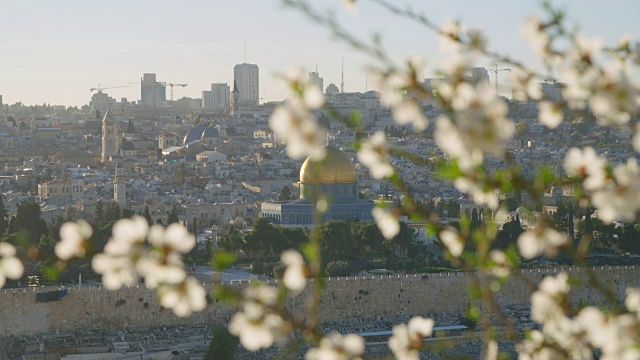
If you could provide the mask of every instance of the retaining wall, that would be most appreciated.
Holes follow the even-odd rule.
[[[203,311],[186,318],[178,318],[168,309],[164,309],[157,303],[155,291],[139,286],[110,291],[100,287],[69,288],[66,296],[57,302],[35,303],[35,293],[51,291],[58,288],[12,289],[0,290],[0,336],[37,334],[88,329],[101,330],[113,330],[131,327],[151,327],[227,322],[235,311],[228,304],[215,301]],[[471,273],[447,273],[327,278],[325,291],[321,303],[321,319],[326,320],[371,319],[402,315],[425,315],[440,313],[463,313],[468,304],[468,284]],[[546,275],[566,271],[583,284],[572,292],[572,301],[596,304],[604,301],[597,292],[585,283],[585,269],[574,267],[526,270],[518,270],[497,296],[498,303],[505,306],[528,305],[531,285],[536,283]],[[626,287],[640,287],[640,267],[630,266],[606,266],[593,268],[603,284],[610,288],[619,299],[623,299]],[[304,297],[309,293],[305,293],[300,296],[289,300],[288,307],[295,313],[305,314]],[[248,281],[224,282],[239,287],[247,286]]]

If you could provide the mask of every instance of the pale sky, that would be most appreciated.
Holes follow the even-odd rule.
[[[233,83],[233,66],[244,61],[244,42],[247,48],[247,62],[259,64],[262,101],[279,100],[283,97],[274,75],[296,65],[319,70],[326,86],[332,82],[339,86],[341,55],[345,58],[345,91],[365,91],[365,65],[372,62],[330,37],[330,32],[312,23],[299,13],[282,7],[279,0],[194,0],[190,1],[162,0],[118,0],[104,1],[68,0],[0,0],[0,91],[5,103],[83,105],[90,101],[92,87],[128,85],[132,87],[107,90],[108,94],[117,99],[139,100],[140,96],[139,80],[144,72],[156,73],[159,81],[189,84],[186,88],[175,88],[175,98],[186,96],[199,98],[215,82]],[[533,54],[517,33],[527,14],[541,13],[539,0],[496,0],[488,1],[466,0],[390,0],[399,4],[410,4],[438,23],[450,16],[470,25],[483,27],[490,40],[490,47],[529,62]],[[311,0],[312,4],[335,9],[340,20],[359,35],[368,36],[376,32],[383,34],[384,44],[394,58],[400,60],[413,53],[426,58],[425,76],[430,76],[443,59],[438,53],[438,43],[430,32],[387,13],[376,5],[366,0],[359,0],[359,14],[352,15],[342,8],[339,0]],[[602,36],[606,43],[613,43],[627,32],[640,39],[640,0],[565,0],[553,2],[568,10],[570,22],[579,24],[587,36]],[[478,66],[492,66],[481,62]]]

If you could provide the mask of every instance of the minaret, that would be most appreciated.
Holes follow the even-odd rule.
[[[117,204],[122,208],[126,205],[126,199],[125,180],[124,176],[118,175],[118,168],[116,165],[115,169],[114,188],[114,199]]]
[[[117,155],[118,153],[119,144],[117,133],[117,122],[110,113],[109,108],[105,113],[102,122],[102,154],[101,159],[103,163],[109,161],[109,157],[112,155]]]
[[[240,96],[236,81],[234,79],[234,84],[233,91],[231,95],[232,98],[231,101],[230,115],[234,115],[235,113],[238,109],[238,101]]]

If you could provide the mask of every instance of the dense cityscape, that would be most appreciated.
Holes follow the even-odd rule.
[[[494,193],[503,210],[498,213],[477,205],[438,174],[436,164],[445,157],[435,144],[431,129],[419,134],[395,123],[389,109],[381,105],[378,91],[346,92],[344,83],[326,85],[317,70],[307,74],[310,85],[325,89],[326,105],[314,114],[328,131],[326,141],[328,155],[323,163],[294,161],[287,156],[283,143],[269,127],[269,117],[279,102],[259,102],[259,65],[245,63],[234,66],[234,84],[211,83],[211,90],[202,90],[202,98],[173,98],[187,84],[159,83],[155,74],[143,74],[140,83],[140,100],[114,99],[108,93],[119,86],[92,88],[89,104],[80,108],[46,104],[39,106],[0,103],[0,139],[2,164],[2,231],[6,240],[16,244],[26,269],[22,279],[8,282],[9,288],[58,284],[65,286],[100,284],[100,278],[93,272],[88,261],[75,261],[58,273],[53,249],[59,240],[59,227],[66,221],[87,220],[96,230],[89,249],[90,253],[100,252],[109,238],[114,222],[120,219],[142,214],[150,224],[181,224],[197,236],[197,245],[187,256],[187,265],[205,282],[216,278],[202,268],[218,249],[234,252],[242,258],[235,279],[272,278],[284,270],[276,255],[287,249],[299,247],[309,237],[309,230],[315,227],[314,205],[308,198],[315,190],[333,195],[332,203],[320,222],[326,276],[445,272],[457,271],[442,253],[435,235],[423,223],[404,218],[399,236],[387,242],[373,221],[371,211],[376,203],[399,204],[406,194],[388,181],[375,179],[355,156],[354,141],[359,134],[343,120],[358,114],[368,134],[383,130],[399,153],[392,162],[425,212],[457,228],[462,214],[474,224],[490,221],[500,226],[494,246],[503,249],[513,246],[521,232],[536,225],[541,213],[549,214],[557,229],[578,238],[589,231],[596,241],[592,249],[594,265],[623,265],[635,263],[637,228],[622,223],[606,225],[576,205],[572,186],[550,187],[543,194],[544,206],[536,208],[527,194]],[[553,131],[536,122],[537,101],[518,101],[514,98],[507,99],[509,115],[517,124],[516,136],[507,148],[531,180],[539,169],[546,168],[555,176],[560,176],[561,155],[572,145],[588,145],[605,152],[612,160],[622,161],[632,154],[628,133],[598,127],[592,115],[565,112],[565,122]],[[480,86],[498,81],[497,72],[505,70],[476,67],[467,75],[470,83]],[[540,83],[545,99],[559,99],[563,84],[554,78]],[[553,260],[534,260],[522,265],[531,268],[573,264],[564,256]],[[420,104],[425,117],[433,119],[443,112],[436,101],[424,101]],[[502,160],[488,160],[488,172],[494,172],[506,166]],[[423,87],[434,90],[441,78],[424,79]],[[427,166],[416,166],[417,159]]]

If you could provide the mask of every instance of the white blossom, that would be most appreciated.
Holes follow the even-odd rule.
[[[570,289],[568,282],[568,275],[565,273],[561,273],[556,276],[546,276],[540,283],[537,290],[531,295],[531,317],[535,322],[544,323],[548,320],[558,319],[564,316],[564,312],[561,306],[562,301]]]
[[[104,252],[94,256],[92,260],[92,267],[97,273],[102,274],[102,281],[107,288],[111,290],[118,290],[122,285],[133,286],[139,281],[140,275],[136,267],[139,259],[148,256],[148,250],[144,246],[144,242],[147,236],[149,229],[148,223],[146,219],[140,216],[136,216],[131,219],[122,219],[115,223],[112,232],[112,236],[104,248]]]
[[[0,288],[4,287],[7,279],[18,280],[22,275],[24,271],[24,267],[22,263],[16,256],[16,250],[14,246],[6,242],[0,242]]]
[[[269,119],[269,125],[277,139],[285,142],[288,156],[295,159],[309,156],[315,161],[322,160],[325,155],[324,145],[326,141],[327,130],[319,125],[312,112],[324,105],[324,96],[318,87],[309,83],[304,75],[304,71],[300,68],[296,68],[287,72],[285,79],[287,83],[288,95],[284,104],[276,108]]]
[[[86,250],[86,241],[93,235],[92,227],[84,220],[80,220],[76,222],[67,222],[62,225],[59,232],[61,241],[55,245],[55,253],[58,258],[62,260],[68,260],[74,257],[84,257]]]
[[[491,267],[491,271],[494,276],[500,278],[505,278],[509,276],[513,265],[510,260],[504,252],[500,250],[495,249],[490,251],[489,256],[491,260],[495,264]]]
[[[636,125],[636,127],[634,135],[632,139],[632,143],[633,147],[636,152],[640,152],[640,123]]]
[[[634,47],[634,51],[632,57],[633,57],[633,61],[636,65],[640,65],[640,42],[636,42],[635,46]]]
[[[361,359],[361,357],[364,352],[365,346],[364,340],[360,335],[352,334],[342,335],[336,332],[332,332],[321,339],[318,347],[310,349],[305,356],[305,360],[342,360]]]
[[[439,147],[448,155],[457,159],[461,168],[467,171],[482,162],[484,153],[489,153],[500,158],[504,156],[504,143],[512,138],[515,131],[515,126],[511,120],[506,117],[508,109],[506,104],[484,85],[475,88],[468,83],[461,83],[454,88],[451,94],[451,103],[454,113],[452,117],[443,116],[437,117],[434,137]],[[443,83],[439,88],[448,88]]]
[[[569,238],[553,229],[546,227],[541,224],[532,230],[528,230],[522,233],[518,238],[517,243],[520,254],[527,259],[533,258],[543,254],[548,257],[553,257],[557,255],[558,249],[560,247],[569,244]]]
[[[450,18],[446,18],[438,33],[438,37],[440,45],[440,50],[444,52],[453,50],[457,50],[460,46],[460,41],[462,37],[464,31],[462,27],[459,22],[454,20]]]
[[[423,342],[423,338],[431,335],[433,330],[434,320],[417,316],[412,318],[407,324],[401,324],[393,326],[393,334],[389,339],[389,346],[397,360],[419,360],[419,350],[421,349]]]
[[[487,350],[484,359],[487,360],[498,360],[499,351],[498,350],[498,345],[496,341],[492,340],[488,342],[487,346]]]
[[[368,168],[372,177],[376,179],[382,179],[392,176],[394,172],[394,167],[390,164],[391,158],[388,149],[385,133],[382,131],[378,131],[367,139],[363,139],[360,144],[360,148],[357,155],[360,162]]]
[[[372,214],[376,223],[382,234],[388,240],[392,239],[399,234],[400,230],[400,224],[397,216],[392,213],[388,208],[374,207],[372,210]]]
[[[604,68],[602,74],[596,78],[592,86],[592,94],[589,98],[588,103],[600,125],[623,125],[628,123],[632,114],[637,112],[639,108],[638,92],[634,85],[628,81],[629,76],[620,65],[613,65]]]
[[[539,100],[544,96],[540,84],[536,80],[531,72],[525,70],[520,67],[514,67],[510,73],[514,90],[514,95],[518,100],[523,101],[529,99]]]
[[[613,174],[615,181],[607,181],[606,185],[596,191],[592,195],[592,204],[598,209],[597,215],[604,223],[610,223],[619,218],[623,218],[630,221],[635,219],[637,210],[640,209],[640,170],[637,162],[635,158],[629,158],[627,163],[617,165],[613,170]]]
[[[563,105],[549,101],[542,101],[538,103],[539,115],[539,121],[550,129],[554,129],[562,123],[563,117]]]
[[[625,306],[629,311],[634,312],[640,316],[640,289],[636,288],[630,288],[630,287],[625,289],[626,294],[625,301]]]
[[[402,101],[392,108],[392,115],[394,119],[398,124],[403,125],[412,124],[415,131],[420,132],[425,130],[428,126],[428,122],[418,101],[414,98],[409,98]]]
[[[485,205],[492,209],[497,209],[499,205],[499,202],[494,190],[490,188],[485,188],[480,182],[468,177],[457,177],[454,182],[454,186],[461,192],[469,194],[474,203],[481,205]]]
[[[160,303],[163,307],[172,309],[177,316],[182,317],[186,317],[190,315],[194,312],[203,310],[207,305],[205,288],[200,284],[196,278],[189,276],[179,283],[163,283],[158,288],[158,294]]]
[[[148,240],[153,247],[149,255],[142,258],[138,261],[137,266],[139,273],[145,277],[146,284],[151,288],[157,288],[161,283],[170,284],[178,284],[184,281],[187,276],[182,258],[182,255],[187,253],[194,247],[196,242],[195,237],[182,224],[174,223],[165,228],[160,225],[154,225],[149,229]]]
[[[246,302],[243,307],[243,311],[234,314],[229,324],[228,329],[231,334],[239,337],[242,344],[248,351],[255,351],[271,347],[275,341],[281,337],[281,331],[285,321],[278,315],[266,312],[264,307],[254,302]]]
[[[523,26],[520,31],[520,35],[527,41],[537,55],[545,58],[550,54],[551,39],[549,35],[544,31],[545,25],[539,17],[535,16],[529,16],[525,21]]]
[[[420,105],[420,99],[426,96],[426,90],[420,91],[416,88],[420,87],[418,77],[421,76],[424,65],[422,59],[416,56],[410,56],[407,61],[407,68],[394,70],[389,72],[382,72],[372,68],[372,74],[375,84],[380,90],[379,98],[382,105],[391,109],[393,118],[395,122],[401,125],[406,125],[411,124],[416,132],[420,132],[425,130],[428,126],[428,121],[424,115]]]
[[[286,267],[283,277],[284,285],[290,290],[295,293],[301,292],[306,287],[306,277],[305,275],[306,265],[302,256],[298,251],[292,250],[286,250],[281,255],[281,261]]]
[[[284,328],[286,324],[282,317],[272,312],[270,308],[276,303],[278,292],[276,288],[262,284],[256,286],[252,286],[245,289],[243,293],[243,301],[242,310],[234,315],[229,324],[228,329],[230,333],[239,337],[242,344],[248,351],[255,351],[271,347],[275,341],[281,338],[284,334]]]
[[[467,39],[467,49],[475,51],[482,52],[486,49],[488,42],[482,30],[478,29],[469,29],[466,31]]]
[[[136,269],[136,264],[135,260],[127,256],[113,256],[106,253],[101,253],[94,256],[92,260],[92,267],[97,273],[102,274],[102,281],[106,288],[110,290],[118,290],[122,285],[132,286],[138,283],[140,276]]]
[[[442,243],[449,252],[453,256],[457,258],[460,257],[464,249],[464,240],[457,230],[454,228],[449,227],[449,228],[443,230],[439,233],[439,237]]]
[[[574,47],[568,51],[567,56],[570,62],[583,62],[592,63],[594,59],[598,56],[602,47],[602,38],[588,38],[578,33],[574,38]]]
[[[587,147],[582,150],[576,148],[572,148],[566,153],[565,157],[564,166],[568,176],[573,177],[578,177],[584,179],[583,184],[586,190],[591,191],[599,189],[604,186],[606,178],[606,174],[605,170],[607,165],[607,160],[603,157],[597,155],[594,149],[590,147]]]

